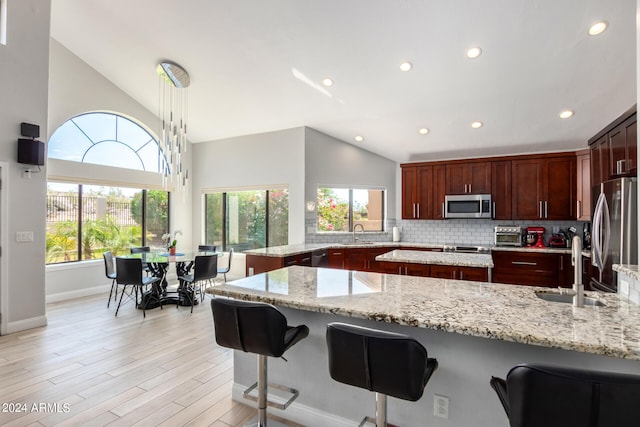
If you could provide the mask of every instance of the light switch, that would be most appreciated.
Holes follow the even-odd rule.
[[[16,242],[32,242],[34,239],[33,232],[29,231],[22,231],[20,232],[16,232]]]

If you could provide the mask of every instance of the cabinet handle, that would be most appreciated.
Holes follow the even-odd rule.
[[[515,265],[524,265],[533,266],[537,266],[537,263],[535,262],[516,261],[515,261],[512,261],[512,264]]]
[[[413,215],[412,215],[415,220],[416,216],[416,205],[415,201],[412,205],[413,209]]]
[[[581,200],[578,200],[577,203],[577,219],[580,219],[582,216],[582,204]]]
[[[305,262],[310,260],[311,259],[310,257],[306,257],[305,259],[304,257],[301,261],[301,262]]]
[[[548,218],[548,201],[545,201],[544,204],[545,218]]]
[[[400,266],[398,267],[399,271],[398,274],[401,275],[402,275],[402,266]]]
[[[342,255],[342,252],[334,252],[333,255],[338,256],[338,255]]]
[[[463,192],[466,193],[467,193],[467,184],[464,184],[464,188]]]
[[[442,217],[444,220],[445,216],[445,204],[443,201],[442,206]]]
[[[469,193],[472,193],[472,184],[469,184]]]
[[[460,280],[463,280],[463,271],[460,271]]]
[[[492,219],[495,219],[496,213],[496,202],[493,202],[493,208],[492,215]]]
[[[417,205],[417,218],[420,218],[420,203],[415,204]]]
[[[543,218],[543,201],[539,201],[539,217],[542,218]]]

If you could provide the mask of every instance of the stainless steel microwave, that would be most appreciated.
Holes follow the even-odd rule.
[[[491,194],[466,194],[464,195],[446,195],[445,198],[444,214],[445,218],[481,218],[492,219],[492,211]]]

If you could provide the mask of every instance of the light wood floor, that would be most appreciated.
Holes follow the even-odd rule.
[[[216,345],[213,333],[213,322],[208,298],[190,314],[188,307],[167,306],[147,311],[147,317],[143,320],[142,311],[135,309],[132,300],[122,307],[115,318],[115,303],[107,308],[107,294],[47,305],[48,326],[0,337],[0,425],[5,426],[208,426],[225,427],[242,425],[255,414],[255,410],[231,400],[233,368],[231,351]]]

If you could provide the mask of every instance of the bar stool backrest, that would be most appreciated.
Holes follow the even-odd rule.
[[[221,346],[267,356],[280,357],[286,349],[285,342],[285,334],[287,330],[287,321],[284,315],[272,305],[258,302],[251,302],[219,298],[214,298],[211,302],[214,320],[216,342]]]
[[[217,247],[216,245],[199,245],[198,247],[198,251],[201,252],[215,252]]]
[[[610,426],[623,427],[640,426],[640,415],[636,406],[640,400],[640,376],[617,373],[551,366],[522,364],[511,368],[506,379],[506,410],[512,427],[534,427],[538,426],[553,427],[570,427],[575,426],[606,427]]]
[[[330,376],[336,381],[409,401],[416,401],[422,396],[424,388],[435,367],[429,368],[427,351],[419,342],[410,336],[340,323],[330,323],[327,328],[326,338],[328,347]]]

